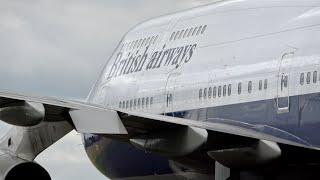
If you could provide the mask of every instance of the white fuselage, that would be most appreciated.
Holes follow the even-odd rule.
[[[126,34],[108,63],[101,77],[97,82],[89,97],[89,101],[98,104],[115,109],[123,109],[127,111],[140,111],[145,113],[160,114],[244,103],[275,99],[279,114],[289,111],[290,97],[320,92],[320,2],[316,0],[310,1],[275,1],[235,0],[202,7],[148,21],[137,26]],[[264,121],[260,124],[269,124]]]

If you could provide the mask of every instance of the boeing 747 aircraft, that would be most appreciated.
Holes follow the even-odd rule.
[[[74,129],[83,135],[83,143],[89,158],[99,171],[111,179],[132,180],[163,179],[214,179],[218,180],[253,179],[320,179],[320,5],[320,0],[232,0],[217,3],[153,19],[135,26],[123,37],[88,96],[86,102],[78,102],[5,91],[0,91],[0,120],[15,126],[1,139],[0,168],[0,179],[50,179],[50,174],[33,160],[40,153],[69,132]]]

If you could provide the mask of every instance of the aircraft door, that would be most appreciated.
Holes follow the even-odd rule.
[[[288,113],[290,110],[290,106],[289,89],[290,85],[289,83],[290,75],[290,71],[291,61],[294,55],[293,51],[289,53],[285,53],[282,57],[280,63],[278,76],[277,91],[277,108],[278,114],[284,113]]]
[[[164,102],[165,106],[164,110],[164,114],[170,115],[171,116],[175,116],[173,114],[174,108],[173,110],[174,102],[175,89],[177,77],[180,75],[177,73],[170,73],[167,80],[165,93],[164,98]]]

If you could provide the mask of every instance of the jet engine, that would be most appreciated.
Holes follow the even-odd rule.
[[[8,154],[1,154],[0,152],[0,180],[8,180],[25,179],[29,179],[31,180],[36,179],[47,180],[51,180],[51,178],[49,174],[43,167],[38,164],[34,162],[24,160],[14,156],[12,156]]]
[[[23,101],[15,101],[13,102],[9,102],[1,105],[0,108],[0,119],[3,121],[12,125],[30,127],[28,126],[33,126],[38,124],[43,121],[43,120],[45,116],[45,109],[43,105],[43,104],[31,102]]]

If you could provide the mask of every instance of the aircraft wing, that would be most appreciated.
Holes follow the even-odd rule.
[[[127,134],[127,133],[117,113],[117,111],[105,109],[101,107],[81,102],[63,100],[55,98],[44,97],[40,97],[29,95],[23,95],[21,94],[3,91],[0,91],[0,106],[1,108],[22,106],[16,103],[20,102],[39,103],[43,105],[45,110],[45,121],[50,122],[65,120],[71,121],[78,132],[83,133],[110,134]],[[16,125],[19,125],[19,122],[16,122]],[[24,121],[22,119],[17,121]],[[3,111],[0,111],[1,112],[3,115]]]
[[[242,125],[240,124],[228,124],[226,120],[197,121],[193,120],[131,111],[125,111],[122,109],[108,109],[98,106],[81,102],[70,101],[53,98],[24,95],[16,93],[0,91],[0,119],[15,125],[21,124],[25,125],[24,121],[30,120],[30,115],[34,114],[35,119],[41,119],[38,126],[26,127],[17,127],[6,136],[0,143],[0,149],[9,150],[15,154],[20,154],[23,158],[32,160],[41,152],[73,129],[81,133],[102,134],[116,138],[123,137],[129,139],[131,143],[141,148],[171,156],[175,156],[187,154],[200,147],[203,143],[207,141],[209,131],[217,133],[222,133],[224,138],[229,135],[236,137],[240,137],[245,141],[255,141],[264,140],[302,147],[313,148],[310,144],[287,134],[288,139],[282,139],[268,134],[265,130],[270,131],[267,127]],[[22,145],[29,144],[36,144],[36,150],[34,147],[30,149],[25,154],[26,148],[16,147],[13,149],[2,147],[8,146],[10,137],[15,137],[19,139],[21,143],[13,143]],[[41,109],[45,109],[43,119],[37,117],[41,116]],[[170,150],[166,147],[175,147]],[[26,116],[18,116],[18,114],[23,114]],[[43,138],[39,141],[36,137]],[[28,139],[20,138],[28,136]],[[21,141],[29,141],[28,143]],[[174,146],[179,143],[179,146]]]

